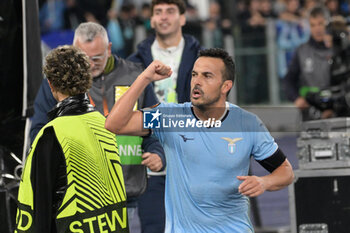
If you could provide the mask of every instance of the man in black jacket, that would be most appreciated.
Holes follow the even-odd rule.
[[[332,57],[332,50],[326,42],[326,26],[327,22],[325,14],[322,8],[315,7],[310,13],[309,21],[310,23],[311,36],[308,42],[298,47],[291,62],[287,73],[284,79],[285,89],[287,97],[289,100],[293,101],[295,106],[302,111],[303,120],[309,120],[318,117],[325,118],[329,117],[332,111],[323,111],[319,117],[310,112],[310,106],[305,97],[308,92],[314,89],[320,89],[329,87],[330,83],[330,60]]]

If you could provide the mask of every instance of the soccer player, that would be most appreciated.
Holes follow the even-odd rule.
[[[167,171],[165,203],[166,211],[166,233],[217,232],[254,232],[248,213],[249,207],[249,197],[255,197],[266,191],[278,190],[290,184],[293,180],[294,174],[290,164],[261,121],[254,115],[226,101],[227,95],[233,85],[235,74],[235,66],[231,57],[223,49],[210,49],[201,51],[192,71],[191,90],[191,103],[177,104],[161,104],[153,108],[151,112],[132,111],[132,107],[140,92],[151,82],[164,79],[171,75],[171,68],[158,61],[154,61],[137,79],[130,88],[115,105],[106,121],[105,127],[114,133],[144,135],[149,134],[150,130],[143,127],[154,124],[153,133],[160,141],[165,151],[168,167]],[[271,173],[263,177],[253,176],[248,176],[248,172],[251,155]],[[149,121],[143,126],[142,119]],[[147,118],[150,112],[153,118]]]

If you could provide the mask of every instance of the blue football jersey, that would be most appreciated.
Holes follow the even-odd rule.
[[[158,127],[153,129],[153,133],[160,141],[165,151],[167,162],[167,169],[165,199],[166,217],[166,233],[170,233],[237,232],[253,232],[253,228],[249,218],[249,199],[238,192],[238,188],[241,183],[236,177],[248,175],[251,155],[258,161],[268,158],[275,152],[278,146],[259,118],[255,115],[244,110],[233,104],[227,104],[228,111],[221,122],[201,122],[194,114],[190,103],[182,104],[161,104],[151,111],[157,111]]]

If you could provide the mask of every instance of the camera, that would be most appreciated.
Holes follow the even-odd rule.
[[[332,37],[332,45],[333,55],[330,61],[330,86],[321,90],[315,89],[306,93],[306,99],[309,104],[319,110],[322,111],[330,109],[334,112],[336,117],[346,116],[350,116],[350,40],[346,22],[341,20],[337,20],[332,22],[328,27],[328,31]]]

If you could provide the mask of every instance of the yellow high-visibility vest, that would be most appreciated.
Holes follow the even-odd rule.
[[[35,232],[36,227],[34,223],[33,213],[35,212],[33,202],[33,190],[31,180],[31,171],[33,155],[38,141],[47,127],[52,127],[61,146],[65,157],[67,177],[67,188],[61,204],[56,214],[56,222],[57,232],[74,232],[78,233],[95,232],[129,232],[128,225],[126,203],[126,196],[123,175],[114,134],[108,131],[104,127],[105,119],[99,112],[95,111],[86,114],[70,116],[61,116],[54,119],[41,129],[33,143],[24,168],[20,185],[18,197],[19,204],[16,219],[16,228],[15,232]]]

